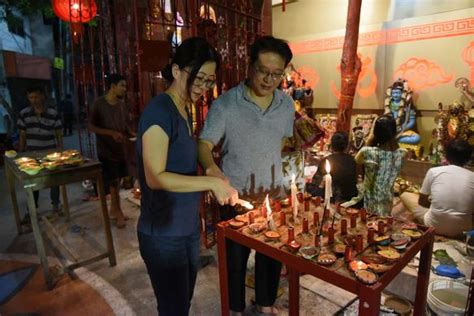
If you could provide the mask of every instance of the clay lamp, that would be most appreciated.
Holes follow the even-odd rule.
[[[367,264],[362,261],[358,260],[354,260],[349,263],[349,268],[353,271],[362,270],[366,270],[368,268]]]
[[[278,241],[281,236],[278,232],[270,230],[264,233],[265,238],[271,241]]]
[[[229,223],[230,227],[234,229],[238,229],[242,228],[245,224],[245,222],[234,220],[233,220],[229,221]]]
[[[358,270],[354,272],[357,279],[363,283],[368,284],[373,284],[377,282],[378,278],[376,274],[375,273],[368,270]]]
[[[298,249],[302,246],[295,240],[294,235],[294,229],[293,227],[289,227],[288,230],[288,238],[287,245],[290,249],[294,251],[298,251]]]

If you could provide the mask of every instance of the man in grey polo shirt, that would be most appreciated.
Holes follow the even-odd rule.
[[[286,41],[266,36],[257,40],[251,47],[248,79],[233,88],[214,102],[208,114],[199,142],[199,159],[207,175],[217,176],[228,180],[239,192],[242,197],[262,201],[266,193],[275,198],[281,197],[282,183],[281,149],[284,138],[292,136],[293,131],[294,111],[293,101],[281,91],[277,89],[284,75],[285,69],[292,57],[292,53]],[[255,260],[255,276],[256,308],[258,313],[275,314],[279,311],[273,306],[276,299],[281,267],[280,263],[257,252]],[[227,240],[228,271],[230,310],[235,315],[241,315],[245,308],[245,283],[246,267],[250,249]],[[215,163],[211,151],[222,139],[222,171]],[[222,221],[237,215],[232,206],[226,206],[221,211]]]

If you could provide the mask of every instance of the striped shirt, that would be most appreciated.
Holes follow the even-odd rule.
[[[46,108],[44,112],[39,115],[36,114],[33,108],[30,106],[20,112],[17,124],[20,131],[24,131],[26,135],[26,150],[30,151],[35,150],[42,150],[55,148],[57,147],[56,138],[56,130],[62,131],[62,124],[57,111],[51,107]]]

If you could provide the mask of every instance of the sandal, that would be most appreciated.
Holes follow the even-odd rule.
[[[279,314],[279,310],[274,306],[263,306],[255,305],[255,314],[259,316],[278,316]]]

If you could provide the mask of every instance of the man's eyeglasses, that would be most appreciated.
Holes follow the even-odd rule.
[[[208,89],[213,89],[216,84],[216,80],[214,79],[206,79],[206,77],[202,76],[196,76],[194,79],[193,84],[198,87],[200,87],[204,86]],[[186,69],[181,69],[184,71],[188,73],[188,74],[192,73],[190,71]]]
[[[273,72],[266,71],[255,65],[254,67],[257,73],[263,78],[269,78],[273,81],[282,80],[285,74],[284,72],[277,72],[273,73]]]

